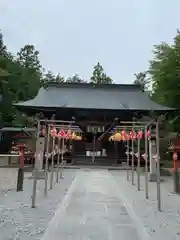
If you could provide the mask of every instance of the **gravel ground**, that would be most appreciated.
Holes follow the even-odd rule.
[[[44,180],[38,181],[37,192],[37,197],[36,202],[38,207],[34,209],[31,208],[32,180],[29,179],[32,173],[25,173],[24,190],[23,192],[16,192],[16,183],[17,169],[6,169],[2,168],[4,169],[0,169],[0,240],[39,240],[43,235],[59,204],[66,194],[76,174],[76,170],[65,170],[64,177],[59,184],[54,184],[53,190],[49,190],[47,199],[44,196]]]
[[[44,196],[44,181],[39,181],[37,189],[37,208],[33,209],[31,207],[32,184],[32,180],[28,180],[32,173],[25,173],[24,190],[25,191],[16,193],[16,187],[17,169],[4,169],[0,169],[0,240],[37,240],[41,239],[59,204],[66,194],[76,174],[80,170],[70,169],[65,169],[65,177],[60,184],[54,184],[53,190],[49,191],[47,199]],[[156,183],[149,183],[149,199],[145,200],[144,183],[144,176],[141,177],[141,191],[138,193],[136,186],[132,186],[131,181],[127,182],[125,171],[109,171],[114,177],[114,179],[117,184],[118,190],[124,203],[129,210],[131,208],[134,214],[137,218],[138,224],[143,226],[150,240],[157,240],[161,239],[166,240],[180,240],[180,196],[176,195],[172,193],[172,182],[166,179],[161,185],[162,212],[158,212],[157,208],[156,193]],[[135,184],[137,181],[136,176],[135,178]]]
[[[176,195],[171,192],[172,190],[171,181],[165,181],[161,183],[161,192],[162,208],[162,212],[157,211],[157,196],[156,183],[149,183],[149,199],[145,199],[144,182],[144,176],[141,177],[141,190],[142,191],[138,192],[136,186],[132,186],[131,181],[127,182],[126,175],[124,171],[112,171],[111,173],[114,177],[118,185],[119,190],[124,198],[124,203],[132,208],[134,213],[143,226],[150,239],[155,240],[163,239],[164,240],[180,240],[180,196]],[[135,183],[137,183],[137,179],[135,175]]]

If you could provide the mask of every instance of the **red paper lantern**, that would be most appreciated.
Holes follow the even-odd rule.
[[[142,139],[143,137],[143,132],[141,131],[139,131],[137,135],[138,140],[139,139]]]
[[[151,136],[151,132],[148,130],[146,133],[146,137],[149,139]]]
[[[129,139],[132,139],[132,132],[129,132]]]
[[[173,160],[176,161],[178,160],[178,156],[176,152],[174,152],[173,155]]]
[[[126,137],[127,134],[125,130],[124,129],[121,133],[122,136],[125,137]]]
[[[129,134],[129,135],[131,139],[131,140],[135,140],[136,138],[136,133],[133,131],[132,130]]]
[[[65,136],[66,139],[71,139],[72,133],[71,135],[71,131],[68,131]]]
[[[53,129],[51,131],[51,135],[53,138],[57,136],[57,131],[55,127],[53,127]]]
[[[58,134],[59,137],[64,138],[66,137],[66,132],[62,129],[61,129]]]
[[[125,139],[127,140],[125,141],[129,141],[130,139],[130,134],[126,133]]]

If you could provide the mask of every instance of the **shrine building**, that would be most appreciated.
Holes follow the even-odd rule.
[[[92,159],[91,152],[96,155],[94,163],[103,164],[115,164],[120,163],[125,156],[126,148],[124,142],[118,142],[116,145],[108,140],[110,135],[119,124],[120,126],[122,121],[131,121],[135,118],[133,117],[140,118],[144,116],[149,116],[150,112],[156,112],[159,114],[163,114],[171,110],[170,108],[160,105],[151,100],[148,93],[142,91],[140,86],[132,84],[100,84],[76,83],[50,83],[44,88],[42,87],[34,99],[24,102],[20,102],[15,105],[19,110],[29,115],[34,115],[38,113],[43,113],[44,118],[49,119],[53,116],[57,119],[65,121],[69,121],[73,120],[72,129],[82,136],[82,140],[73,142],[73,151],[72,155],[73,163],[87,163],[92,164]],[[62,124],[63,126],[67,128],[68,127]]]

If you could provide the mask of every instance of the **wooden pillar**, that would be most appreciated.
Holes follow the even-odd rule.
[[[72,158],[72,164],[75,164],[76,162],[75,157],[74,144],[74,140],[72,140],[72,152],[71,150]]]
[[[115,151],[115,155],[116,163],[118,163],[118,142],[115,142],[114,145]]]
[[[150,140],[149,141],[149,160],[150,166],[149,181],[152,182],[156,182],[157,180],[157,175],[156,164],[156,160],[152,157],[155,156],[157,153],[156,144],[156,140],[152,140],[154,139]]]
[[[173,172],[174,188],[174,192],[179,193],[180,193],[180,189],[179,176],[178,167],[179,169],[178,162],[178,154],[175,150],[173,153]]]

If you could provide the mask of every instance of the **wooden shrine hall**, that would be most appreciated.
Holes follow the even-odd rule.
[[[50,83],[44,88],[42,87],[35,98],[25,102],[16,103],[15,106],[21,111],[32,116],[41,112],[46,119],[51,119],[52,115],[57,119],[65,121],[66,120],[70,121],[73,119],[75,123],[73,124],[72,129],[82,136],[81,141],[73,141],[72,162],[78,164],[115,164],[120,163],[125,157],[126,148],[124,142],[118,142],[116,145],[108,140],[113,131],[116,131],[116,127],[121,124],[121,121],[132,121],[134,117],[140,118],[143,116],[148,116],[151,111],[157,112],[162,114],[171,110],[170,108],[160,105],[151,100],[146,92],[141,91],[140,86],[131,84],[97,84],[97,85],[85,83]]]

